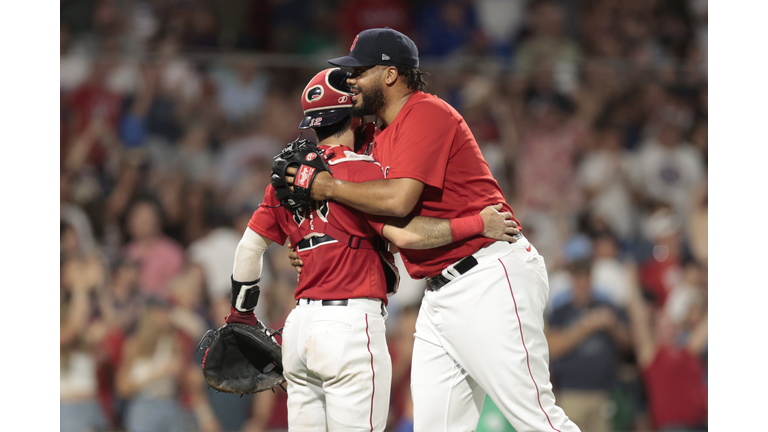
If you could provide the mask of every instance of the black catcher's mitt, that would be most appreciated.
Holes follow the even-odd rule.
[[[332,172],[324,157],[324,151],[318,148],[316,144],[305,139],[292,142],[275,157],[272,166],[271,183],[275,189],[277,198],[283,206],[293,212],[299,211],[310,206],[313,202],[310,196],[311,188],[315,178],[322,171]],[[292,191],[286,180],[286,170],[290,167],[298,168],[296,174]]]
[[[258,393],[282,385],[285,381],[283,375],[281,347],[272,336],[278,332],[266,328],[260,321],[257,327],[238,323],[227,324],[217,329],[208,331],[200,341],[199,349],[206,349],[202,362],[203,373],[209,386],[216,390],[227,393],[246,394]]]

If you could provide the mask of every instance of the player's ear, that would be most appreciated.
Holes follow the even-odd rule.
[[[386,85],[391,86],[396,82],[399,76],[399,74],[396,67],[392,66],[388,66],[383,72],[383,74]]]

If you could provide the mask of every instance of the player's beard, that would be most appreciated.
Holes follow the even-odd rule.
[[[361,89],[362,102],[359,102],[352,107],[350,111],[350,116],[356,118],[361,118],[367,115],[375,115],[385,106],[385,99],[381,83],[377,83],[366,92]]]

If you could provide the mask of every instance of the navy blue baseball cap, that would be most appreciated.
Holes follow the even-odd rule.
[[[365,67],[377,65],[396,66],[418,69],[419,63],[418,49],[413,41],[407,36],[402,33],[388,27],[365,30],[357,35],[352,44],[349,55],[329,60],[330,64],[341,67]]]

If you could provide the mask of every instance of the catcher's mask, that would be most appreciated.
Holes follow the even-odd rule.
[[[330,68],[322,71],[313,77],[304,90],[301,98],[302,106],[305,116],[298,128],[305,129],[331,125],[343,120],[348,116],[352,106],[351,93],[346,80],[351,74],[338,68]]]

